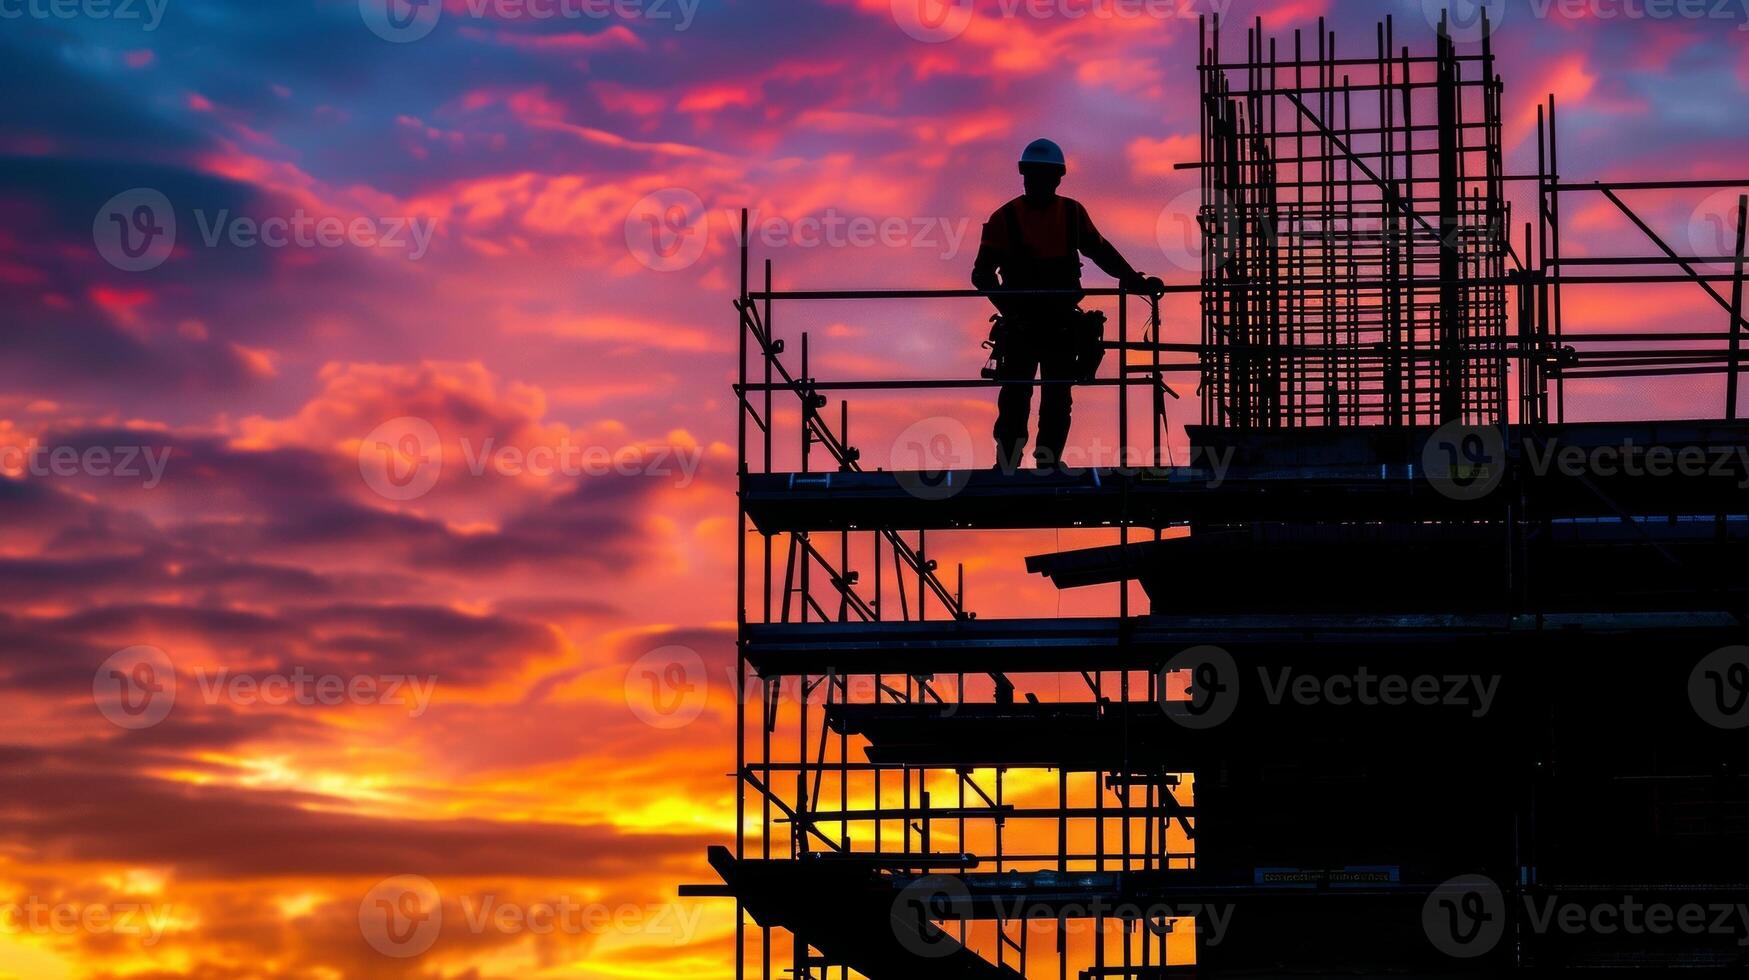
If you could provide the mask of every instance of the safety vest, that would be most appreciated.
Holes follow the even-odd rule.
[[[998,213],[1006,240],[1001,269],[1003,284],[1011,288],[1034,289],[1078,289],[1081,284],[1082,262],[1080,254],[1081,232],[1086,219],[1082,206],[1070,198],[1057,197],[1047,209],[1032,208],[1022,196],[1003,206]]]

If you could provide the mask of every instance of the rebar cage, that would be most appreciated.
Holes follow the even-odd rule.
[[[1395,47],[1389,24],[1380,24],[1371,57],[1339,57],[1336,35],[1319,27],[1314,49],[1297,30],[1287,60],[1259,23],[1247,33],[1246,60],[1222,62],[1218,24],[1202,58],[1202,166],[1204,421],[1211,425],[1239,428],[1466,423],[1495,425],[1503,420],[1510,213],[1505,201],[1499,80],[1488,41],[1479,54],[1461,55],[1442,29],[1436,55],[1416,57]]]

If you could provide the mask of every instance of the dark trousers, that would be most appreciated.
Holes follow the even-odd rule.
[[[1070,381],[1076,377],[1077,356],[1071,342],[1066,318],[1053,318],[1049,323],[1014,326],[998,380],[1029,383],[1035,376],[1044,381]],[[999,466],[1008,470],[1018,469],[1028,440],[1028,426],[1034,387],[1030,384],[1004,384],[998,396],[998,416],[994,429]],[[1041,385],[1038,434],[1033,455],[1039,468],[1053,468],[1060,462],[1071,424],[1072,392],[1069,384]]]

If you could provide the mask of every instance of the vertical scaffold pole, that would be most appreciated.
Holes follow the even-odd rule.
[[[736,860],[745,859],[746,823],[746,798],[744,773],[746,764],[746,651],[748,618],[746,597],[747,517],[744,496],[737,494],[738,506],[737,535],[737,589],[736,768]],[[738,318],[738,379],[740,387],[738,413],[738,478],[745,478],[748,472],[747,443],[748,324],[745,309],[750,301],[748,291],[748,212],[743,208],[739,244],[740,278]],[[745,980],[745,908],[737,896],[736,911],[736,979]]]
[[[1458,136],[1459,102],[1455,48],[1444,19],[1439,27],[1437,79],[1440,234],[1439,252],[1440,304],[1438,341],[1440,354],[1439,421],[1443,424],[1461,420],[1463,409],[1463,386],[1460,348],[1465,321],[1461,278],[1463,270],[1460,244],[1463,201],[1460,191]]]
[[[1729,344],[1726,420],[1735,421],[1738,415],[1744,284],[1746,231],[1749,231],[1749,195],[1740,195],[1737,212],[1736,236]]]

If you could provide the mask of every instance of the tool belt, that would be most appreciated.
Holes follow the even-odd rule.
[[[1072,381],[1091,382],[1096,377],[1106,354],[1103,344],[1107,316],[1101,311],[1085,311],[1071,305],[1055,308],[1055,303],[1039,304],[1022,300],[1021,312],[996,300],[1000,312],[991,317],[992,330],[983,347],[991,353],[981,375],[988,380],[1012,378],[1009,362],[1017,345],[1024,344],[1037,351],[1058,350],[1067,345],[1075,357]],[[1004,264],[1003,283],[1024,283],[1034,288],[1043,285],[1079,290],[1082,265],[1080,258],[1080,226],[1071,214],[1067,227],[1069,235],[1063,258],[1045,258],[1031,254],[1013,207],[1003,209],[1009,243],[1014,252]]]
[[[1077,308],[1067,315],[1068,325],[1062,336],[1039,336],[1039,332],[1050,328],[1017,324],[1000,314],[990,317],[992,327],[988,338],[981,346],[990,353],[981,374],[987,380],[1003,380],[1011,377],[1010,362],[1022,340],[1022,332],[1034,333],[1028,339],[1038,348],[1066,345],[1075,354],[1073,380],[1084,383],[1094,381],[1106,355],[1104,344],[1107,316],[1102,310],[1084,311]]]

